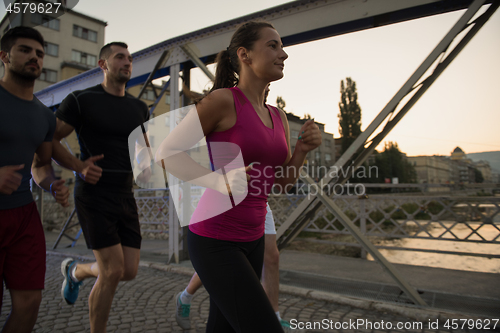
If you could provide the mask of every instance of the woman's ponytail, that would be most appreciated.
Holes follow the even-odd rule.
[[[236,73],[232,64],[230,52],[230,48],[222,51],[217,55],[216,60],[217,65],[216,70],[214,84],[211,91],[222,88],[230,88],[236,86],[238,82],[238,77]]]
[[[239,79],[240,65],[237,53],[237,50],[241,47],[252,50],[254,44],[260,37],[260,30],[264,28],[270,28],[274,29],[273,25],[264,21],[251,21],[240,25],[232,37],[228,48],[218,53],[216,60],[217,65],[216,70],[214,84],[210,91],[211,92],[217,89],[235,87],[238,83]],[[206,96],[203,96],[194,103],[197,103]]]

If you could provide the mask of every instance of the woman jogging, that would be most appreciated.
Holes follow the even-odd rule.
[[[222,175],[213,172],[205,174],[204,181],[213,185],[211,178],[224,179],[205,191],[191,219],[188,234],[188,248],[193,265],[210,296],[210,309],[206,332],[282,332],[282,328],[260,282],[264,251],[264,226],[267,198],[274,183],[285,189],[295,183],[308,152],[321,145],[321,136],[318,126],[311,120],[302,125],[294,153],[290,151],[288,123],[284,112],[264,104],[265,89],[268,84],[283,77],[284,62],[288,56],[284,51],[280,36],[271,24],[266,22],[247,22],[239,27],[233,35],[228,48],[218,54],[214,86],[209,94],[196,104],[196,112],[209,148],[210,157],[214,170],[222,170]],[[177,154],[174,159],[165,158],[165,168],[175,176],[184,180],[194,180],[193,176],[186,175],[188,157]],[[243,169],[224,172],[224,168],[233,162],[236,154],[225,149],[213,149],[219,143],[231,143],[241,151],[248,183],[240,182]],[[165,141],[159,151],[180,152],[188,150],[192,145],[180,142],[174,132],[183,133],[182,121]],[[207,218],[202,216],[213,209],[215,193],[228,193],[232,205],[226,212]],[[194,167],[200,180],[200,167]],[[161,156],[172,156],[171,152]]]

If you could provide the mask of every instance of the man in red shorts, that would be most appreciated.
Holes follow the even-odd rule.
[[[2,104],[0,108],[0,212],[0,276],[1,280],[0,297],[0,311],[2,303],[4,282],[9,290],[12,302],[12,310],[3,328],[2,333],[14,332],[18,333],[31,332],[36,322],[44,284],[46,264],[45,241],[44,233],[39,214],[30,189],[31,170],[35,179],[41,187],[48,191],[64,206],[68,206],[69,191],[64,185],[64,180],[56,180],[51,166],[52,138],[57,123],[52,112],[33,96],[34,82],[40,75],[42,71],[44,52],[44,40],[40,33],[32,28],[16,27],[6,32],[2,38],[0,56],[5,68],[4,76],[0,81],[0,100]]]

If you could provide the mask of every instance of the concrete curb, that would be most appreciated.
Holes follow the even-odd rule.
[[[427,309],[405,304],[395,304],[379,301],[357,298],[326,292],[280,284],[280,293],[321,301],[339,304],[366,310],[375,310],[381,312],[388,312],[408,318],[423,322],[439,320],[441,324],[450,319],[492,319],[492,318],[439,309]],[[141,260],[139,266],[188,276],[192,276],[196,271],[192,268],[146,261]],[[49,255],[64,257],[72,257],[79,260],[86,261],[93,261],[96,259],[92,256],[83,256],[51,251],[45,251]]]

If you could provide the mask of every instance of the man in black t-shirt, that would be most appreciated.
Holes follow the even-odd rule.
[[[56,180],[51,165],[52,146],[51,142],[56,124],[53,112],[40,102],[33,94],[35,79],[39,77],[42,71],[44,54],[44,39],[38,31],[27,27],[17,27],[6,31],[1,40],[0,58],[5,68],[4,76],[0,81],[0,257],[0,313],[3,299],[3,282],[9,290],[12,303],[11,312],[1,331],[5,333],[26,333],[31,332],[36,322],[44,285],[46,266],[46,252],[44,232],[38,211],[30,189],[31,174],[40,186],[50,192],[61,205],[68,206],[69,189],[64,186],[64,180]]]
[[[75,196],[75,206],[88,248],[92,248],[97,262],[88,264],[78,263],[71,258],[65,259],[60,266],[64,277],[62,295],[68,304],[74,304],[78,297],[79,288],[83,280],[90,277],[98,277],[89,297],[90,323],[92,332],[105,332],[113,297],[119,281],[131,280],[136,277],[140,255],[141,236],[136,203],[132,192],[133,178],[132,168],[129,156],[128,137],[133,130],[148,120],[149,113],[146,104],[126,92],[125,86],[131,75],[132,67],[132,58],[125,43],[114,42],[106,45],[101,49],[99,64],[104,73],[104,80],[102,84],[80,91],[72,92],[64,99],[56,113],[57,125],[53,143],[53,158],[61,165],[75,171],[76,175]],[[74,129],[77,134],[81,152],[81,160],[77,159],[64,149],[59,141],[70,134]]]

